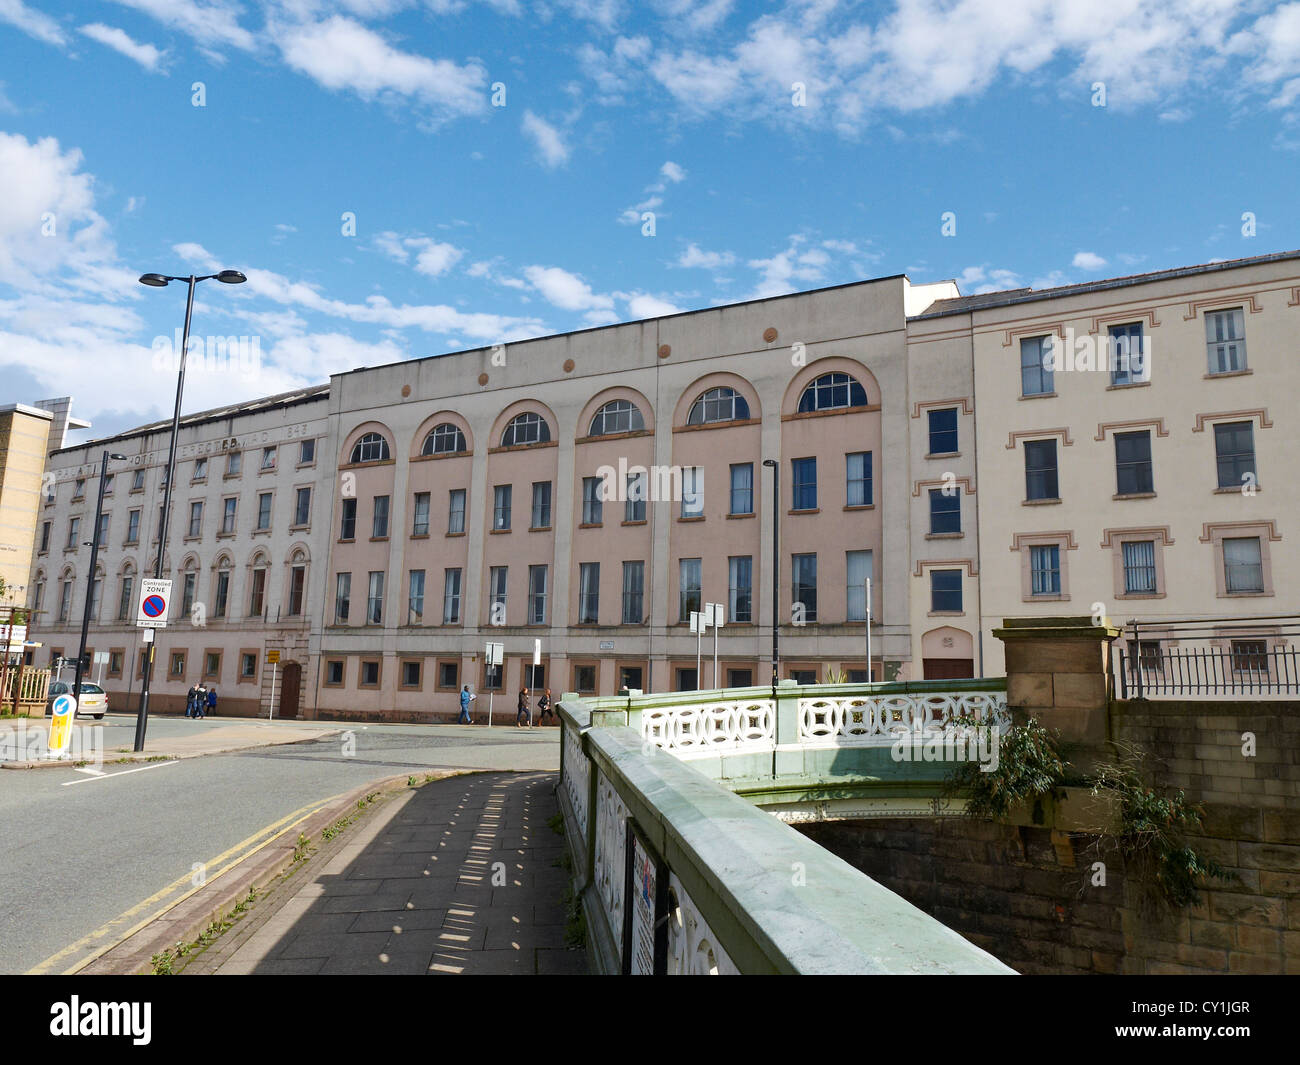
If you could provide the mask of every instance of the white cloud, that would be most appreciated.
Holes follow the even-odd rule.
[[[558,267],[545,267],[533,265],[525,268],[524,275],[528,282],[549,302],[560,309],[573,311],[586,310],[608,311],[613,309],[613,297],[593,292],[589,285],[576,275]]]
[[[1004,269],[991,269],[985,266],[972,266],[966,268],[955,279],[960,291],[965,295],[986,293],[1026,287],[1018,275],[1012,271]]]
[[[1097,271],[1102,269],[1108,264],[1106,259],[1092,252],[1086,251],[1077,252],[1072,261],[1072,267],[1088,271]]]
[[[666,161],[660,169],[660,174],[667,180],[674,183],[678,183],[684,180],[686,176],[686,171],[679,165],[671,161]]]
[[[37,9],[29,7],[21,0],[0,0],[0,22],[7,23],[17,28],[35,39],[54,45],[62,45],[67,42],[59,23]]]
[[[463,251],[448,243],[438,242],[428,238],[417,238],[406,241],[416,251],[415,270],[425,276],[437,277],[447,272],[463,255]]]
[[[486,109],[486,74],[482,67],[474,63],[462,66],[448,60],[437,60],[395,49],[377,33],[351,19],[336,15],[322,22],[278,29],[277,42],[288,65],[330,90],[350,90],[365,100],[408,98],[420,102],[438,119],[478,113]]]
[[[166,53],[151,44],[137,42],[122,30],[99,23],[92,23],[80,27],[80,33],[116,51],[137,63],[149,72],[159,72],[161,61]]]
[[[221,268],[215,258],[201,244],[190,242],[183,242],[172,245],[172,249],[183,261],[200,269],[215,272]]]
[[[681,309],[672,303],[652,295],[641,293],[637,293],[626,296],[629,313],[633,319],[642,319],[658,317],[679,313]]]
[[[716,270],[722,267],[732,265],[735,261],[735,255],[729,251],[715,252],[701,250],[695,243],[690,243],[687,248],[678,259],[677,266],[685,268],[700,268],[710,270]]]
[[[229,0],[211,0],[201,3],[196,0],[116,0],[120,4],[147,14],[173,29],[185,33],[201,45],[209,49],[231,46],[243,51],[253,51],[256,43],[254,36],[238,23],[243,7]]]
[[[555,168],[567,162],[569,150],[555,127],[529,110],[525,110],[521,126],[522,130],[534,143],[543,164],[549,168]]]

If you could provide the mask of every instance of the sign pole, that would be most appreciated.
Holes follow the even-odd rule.
[[[5,693],[11,674],[9,662],[12,632],[13,626],[11,609],[10,617],[5,627],[5,650],[3,660],[0,660],[0,706],[3,706]]]
[[[871,624],[872,607],[871,578],[866,578],[866,643],[868,683],[872,683],[872,647]]]
[[[271,695],[269,711],[269,720],[273,720],[274,716],[275,698],[276,685],[278,666],[278,660],[272,663],[273,669]]]
[[[715,635],[713,673],[713,689],[719,689],[718,664],[718,632],[723,622],[723,605],[714,603],[711,608],[711,618]]]

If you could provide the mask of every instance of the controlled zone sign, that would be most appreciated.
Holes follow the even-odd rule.
[[[136,627],[149,628],[166,628],[172,583],[171,579],[146,578],[141,581],[141,595],[136,622]]]

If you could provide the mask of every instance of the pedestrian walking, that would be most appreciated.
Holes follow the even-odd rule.
[[[547,717],[557,718],[551,706],[551,697],[550,690],[546,689],[539,699],[537,704],[538,712],[538,726],[544,723]]]
[[[469,711],[470,703],[476,697],[470,692],[468,684],[464,685],[459,697],[460,701],[460,714],[457,720],[457,724],[472,724]]]
[[[526,686],[520,689],[517,708],[517,719],[516,723],[517,727],[529,727],[531,723],[531,717],[529,705],[529,694]]]
[[[207,700],[207,689],[200,683],[196,686],[195,699],[195,709],[194,718],[199,719],[204,717]]]
[[[218,697],[215,685],[213,688],[208,689],[206,698],[207,714],[211,715],[215,715]]]
[[[185,714],[186,718],[192,717],[194,713],[198,689],[197,683],[188,690]]]

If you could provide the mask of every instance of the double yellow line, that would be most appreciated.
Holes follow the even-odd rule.
[[[59,951],[29,970],[28,975],[58,973],[68,975],[76,973],[247,859],[293,830],[321,809],[346,794],[340,794],[310,803],[267,826],[208,861],[204,868],[214,868],[226,862],[217,872],[206,877],[202,884],[190,888],[144,917],[137,920],[139,914],[166,899],[192,881],[192,873],[184,875],[99,928]],[[103,941],[117,932],[116,938]],[[60,967],[71,962],[70,967]],[[124,932],[118,931],[128,925]]]

